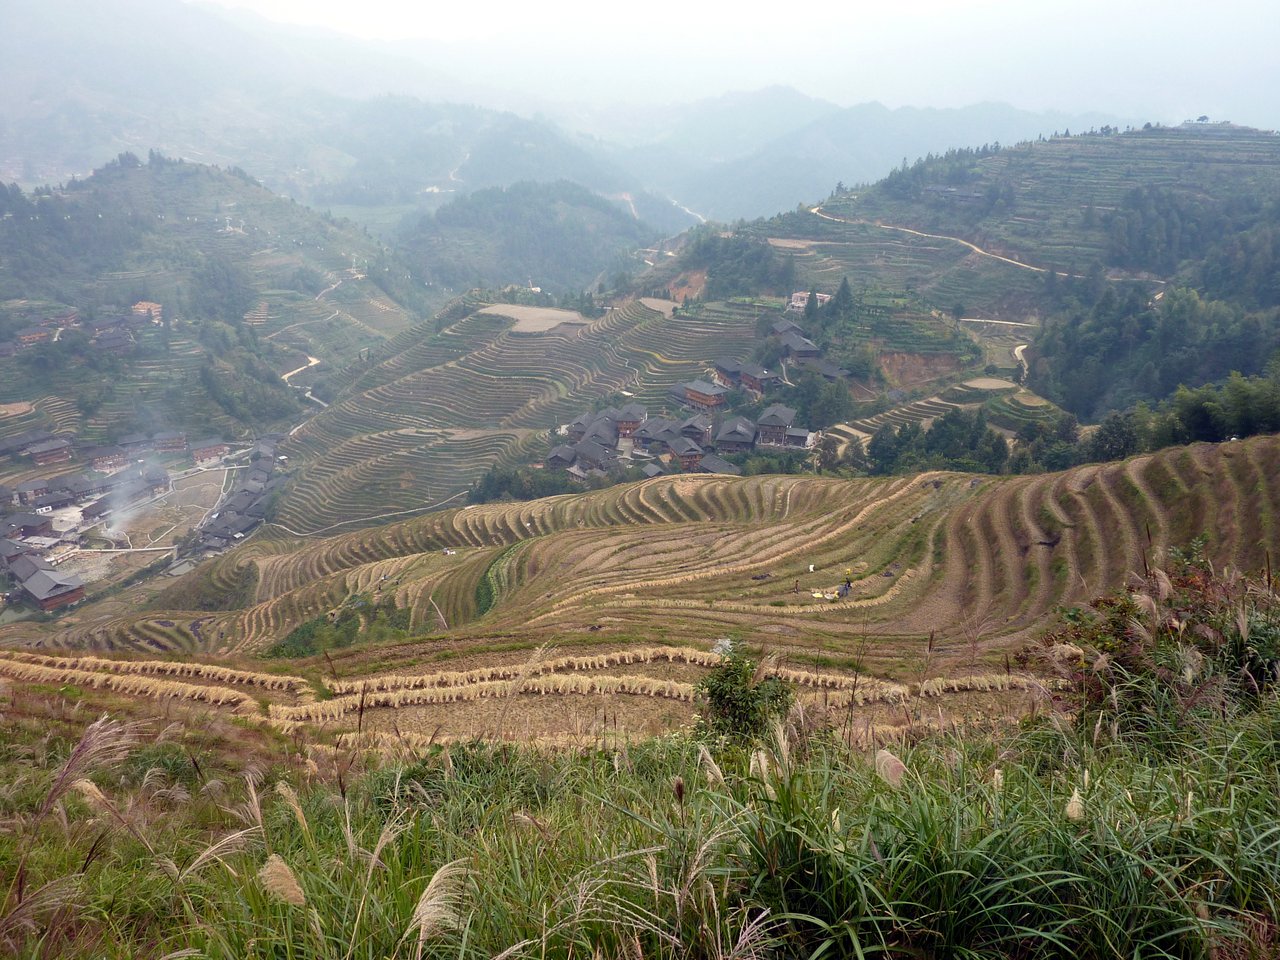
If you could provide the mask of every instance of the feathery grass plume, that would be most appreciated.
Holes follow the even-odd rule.
[[[82,780],[96,769],[122,762],[137,743],[143,724],[139,722],[121,723],[104,715],[87,728],[56,776],[34,818],[33,826],[43,820],[72,785]]]
[[[18,956],[25,937],[39,934],[44,926],[41,919],[60,910],[66,909],[74,903],[80,890],[81,878],[76,876],[68,876],[55,879],[23,894],[21,898],[10,906],[9,898],[0,902],[0,949],[7,955]]]
[[[401,942],[406,942],[416,931],[417,937],[416,960],[420,960],[427,940],[446,931],[458,929],[461,925],[461,904],[465,882],[470,874],[465,861],[460,859],[445,864],[437,869],[420,896]]]
[[[305,895],[293,871],[278,854],[271,854],[258,873],[258,878],[264,889],[270,896],[289,905],[298,906],[305,906]]]
[[[1065,808],[1065,816],[1072,821],[1081,821],[1084,816],[1084,805],[1078,788],[1074,788],[1072,795]]]
[[[722,770],[711,755],[705,744],[699,744],[698,748],[699,764],[704,770],[709,786],[718,787],[726,786]]]
[[[235,872],[226,862],[226,858],[247,849],[251,840],[262,832],[260,827],[252,826],[226,835],[211,843],[184,868],[179,876],[179,881],[184,881],[197,873],[208,864],[215,862],[222,864],[235,876]]]
[[[282,780],[276,783],[276,794],[289,806],[308,841],[311,841],[311,830],[297,794],[289,784]]]
[[[888,750],[881,748],[875,755],[875,769],[878,775],[887,783],[895,789],[899,787],[907,771],[905,763]]]

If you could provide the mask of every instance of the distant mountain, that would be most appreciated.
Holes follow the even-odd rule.
[[[145,155],[150,149],[202,162],[242,166],[276,190],[313,205],[337,207],[365,222],[386,224],[413,210],[432,210],[455,194],[528,180],[571,179],[603,194],[632,196],[658,227],[676,233],[695,219],[670,203],[644,196],[641,181],[617,165],[600,148],[549,123],[484,108],[440,101],[470,96],[472,90],[409,59],[380,56],[380,48],[317,31],[303,31],[167,0],[118,0],[85,6],[69,0],[17,0],[7,9],[0,44],[0,182],[57,183],[87,172],[122,150]],[[432,102],[387,92],[394,90],[432,94]]]
[[[701,162],[690,153],[684,165],[667,161],[649,166],[642,151],[633,152],[631,166],[654,187],[667,192],[692,209],[708,217],[725,220],[768,215],[822,198],[839,182],[850,184],[875,181],[906,160],[910,162],[930,152],[997,142],[1008,144],[1067,129],[1079,131],[1119,121],[1106,115],[1074,115],[1024,112],[1003,104],[982,104],[956,109],[887,108],[875,103],[822,111],[819,101],[808,104],[815,116],[806,123],[782,130],[761,128],[766,137],[752,150],[710,163]]]
[[[568,180],[549,184],[524,182],[505,188],[491,188],[460,197],[406,229],[402,238],[404,255],[427,280],[457,289],[531,282],[555,293],[581,290],[595,283],[602,273],[635,267],[634,250],[656,240],[660,233],[612,203]]]

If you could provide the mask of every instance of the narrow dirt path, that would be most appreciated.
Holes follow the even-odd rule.
[[[1038,266],[990,252],[969,241],[953,236],[932,234],[906,227],[858,218],[852,219],[828,214],[819,206],[811,207],[810,212],[823,219],[834,222],[863,225],[870,225],[885,229],[904,233],[924,238],[950,241],[962,245],[980,255],[1024,269],[1039,273],[1047,273],[1052,272],[1061,277],[1068,278],[1081,279],[1081,276],[1057,271],[1052,271],[1048,268]]]

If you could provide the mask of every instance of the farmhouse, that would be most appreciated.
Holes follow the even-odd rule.
[[[679,460],[682,470],[687,472],[695,469],[704,455],[703,447],[685,437],[678,437],[669,444],[671,451]]]
[[[18,513],[5,518],[0,523],[0,537],[11,538],[16,536],[27,537],[49,537],[53,535],[52,521],[48,517],[27,513]]]
[[[617,437],[626,438],[632,437],[635,431],[647,418],[647,411],[643,405],[632,403],[623,407],[619,412],[616,424]]]
[[[17,558],[29,555],[34,552],[31,546],[9,539],[0,539],[0,568],[10,570],[12,569],[12,564]]]
[[[110,331],[100,336],[92,342],[99,353],[115,355],[121,355],[131,352],[136,346],[136,342],[131,334],[126,331]]]
[[[734,465],[713,454],[707,454],[701,458],[697,466],[698,472],[717,474],[726,474],[736,476],[741,475],[741,469]]]
[[[33,504],[34,512],[38,514],[43,514],[70,506],[74,503],[76,498],[69,491],[58,491],[37,497]]]
[[[81,512],[82,521],[97,521],[103,519],[112,512],[113,508],[111,501],[112,497],[103,497],[85,507]]]
[[[72,444],[64,438],[55,438],[34,444],[27,448],[26,453],[38,465],[47,465],[55,463],[69,461],[72,456]]]
[[[801,360],[819,357],[820,351],[817,345],[807,338],[791,331],[780,339],[785,354],[794,359]]]
[[[771,331],[773,335],[779,337],[792,332],[802,335],[805,333],[804,329],[798,324],[791,319],[784,319],[774,322],[771,326]]]
[[[128,457],[124,449],[118,446],[106,446],[92,449],[84,455],[94,470],[100,472],[109,472],[126,466],[128,462]]]
[[[701,410],[713,410],[723,405],[725,401],[726,388],[701,379],[684,384],[685,400],[689,405]]]
[[[54,569],[53,565],[40,557],[27,553],[13,557],[8,563],[8,569],[11,576],[20,584],[28,579],[38,572],[43,571],[50,571]]]
[[[134,433],[119,437],[118,446],[129,456],[133,456],[151,449],[152,441],[146,434]]]
[[[713,365],[713,374],[718,382],[722,385],[729,387],[736,385],[739,381],[743,365],[740,361],[733,359],[719,359]]]
[[[810,297],[810,293],[802,291],[797,291],[792,294],[786,308],[786,312],[803,314],[805,310]],[[817,306],[822,306],[829,302],[832,298],[830,294],[815,293]]]
[[[647,451],[661,448],[679,435],[679,423],[670,420],[659,418],[653,418],[647,420],[637,427],[632,437],[635,446]]]
[[[48,612],[70,605],[82,599],[85,594],[84,583],[78,576],[62,574],[56,571],[40,570],[22,583],[23,590],[34,600],[41,610]]]
[[[761,445],[778,446],[785,446],[787,442],[787,432],[793,425],[796,415],[796,411],[781,404],[773,404],[764,411],[758,421],[759,436],[758,441]]]
[[[163,431],[155,434],[152,439],[154,450],[158,452],[184,452],[187,448],[187,440],[185,432],[171,431]]]
[[[712,420],[704,414],[695,414],[681,423],[678,430],[680,436],[690,439],[699,444],[705,444],[709,442],[712,435]]]
[[[613,460],[614,456],[613,452],[604,446],[592,440],[583,440],[572,448],[575,453],[577,464],[590,468],[600,468],[605,466]]]
[[[147,320],[157,324],[163,321],[163,308],[161,304],[147,301],[140,301],[132,306],[131,311],[134,316]]]
[[[16,489],[18,501],[24,505],[32,505],[36,499],[49,493],[50,489],[48,481],[41,479],[33,479],[19,484]]]
[[[215,437],[191,443],[191,452],[195,463],[199,464],[218,460],[225,456],[230,450],[229,444]]]
[[[578,454],[571,445],[560,445],[552,449],[546,460],[546,466],[551,469],[566,469],[573,464]]]
[[[850,374],[849,370],[839,367],[830,361],[819,358],[810,358],[800,361],[800,365],[805,371],[815,373],[832,382],[848,378]]]
[[[725,453],[738,453],[750,451],[754,445],[756,433],[756,427],[753,422],[743,417],[733,417],[722,424],[715,438],[715,445],[718,452]]]
[[[744,388],[758,394],[762,394],[768,389],[778,385],[781,381],[780,375],[769,371],[760,365],[752,363],[741,364],[740,381]]]

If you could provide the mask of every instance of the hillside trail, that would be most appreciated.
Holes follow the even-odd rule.
[[[1086,279],[1083,275],[1067,273],[1031,264],[986,250],[969,241],[959,237],[927,233],[907,227],[859,218],[842,217],[824,212],[820,204],[810,208],[810,212],[820,218],[834,222],[858,225],[868,225],[904,233],[924,238],[950,241],[964,246],[977,254],[1030,271],[1042,274],[1053,273],[1057,276],[1069,279]],[[1155,283],[1164,286],[1168,281],[1153,278],[1125,275],[1115,278]]]

